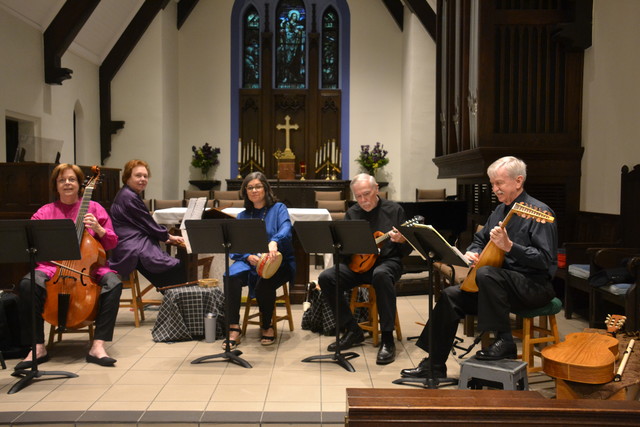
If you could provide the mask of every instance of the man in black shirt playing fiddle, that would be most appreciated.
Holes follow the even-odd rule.
[[[476,233],[472,243],[468,248],[465,257],[474,264],[478,262],[480,253],[491,242],[506,254],[501,267],[477,266],[476,276],[477,292],[467,292],[459,286],[450,286],[443,290],[429,322],[434,321],[432,342],[433,348],[429,348],[429,326],[425,327],[416,345],[429,353],[430,358],[424,358],[416,368],[402,369],[401,376],[412,378],[446,378],[446,360],[451,349],[460,319],[467,314],[477,315],[479,332],[492,331],[496,333],[496,340],[492,345],[477,352],[476,358],[486,360],[497,360],[517,357],[517,349],[511,333],[509,313],[514,310],[539,308],[549,303],[555,297],[551,281],[557,267],[557,231],[555,223],[546,223],[513,215],[506,226],[502,227],[503,220],[516,203],[523,203],[543,211],[552,212],[548,206],[527,194],[524,190],[526,175],[526,163],[514,157],[508,156],[499,159],[490,165],[487,171],[493,192],[501,203],[489,217],[483,229]]]
[[[399,204],[378,197],[378,185],[374,177],[367,174],[359,174],[351,182],[351,189],[357,204],[348,209],[345,215],[345,220],[355,220],[362,219],[368,221],[372,234],[378,231],[385,233],[389,231],[389,238],[383,243],[373,266],[366,271],[356,268],[352,263],[351,267],[344,265],[339,267],[341,292],[362,284],[370,284],[375,288],[377,299],[377,307],[380,319],[381,343],[375,363],[382,365],[395,361],[395,345],[393,340],[396,312],[396,298],[395,283],[402,274],[402,258],[412,251],[404,237],[395,227],[405,222],[405,212]],[[340,328],[344,333],[338,343],[341,351],[362,343],[365,336],[353,316],[345,299],[339,298],[339,306],[335,308],[336,300],[336,271],[335,266],[320,273],[318,282],[334,314],[340,309]],[[332,352],[336,350],[336,343],[332,343],[327,350]],[[350,263],[347,258],[344,263]]]

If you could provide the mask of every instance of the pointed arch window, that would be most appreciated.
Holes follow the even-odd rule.
[[[315,166],[329,141],[340,148],[344,159],[349,159],[349,89],[350,17],[348,0],[235,0],[231,20],[231,84],[233,88],[231,98],[231,139],[239,142],[232,145],[231,165],[232,177],[246,172],[246,153],[238,153],[240,148],[257,146],[266,153],[275,153],[283,148],[283,134],[276,129],[276,124],[282,123],[286,116],[299,127],[291,132],[290,147],[295,156],[296,163],[309,165],[307,178],[317,178],[325,176]],[[272,177],[279,166],[276,158],[269,154],[261,165],[268,176]],[[349,164],[342,164],[342,176],[349,176]]]
[[[255,7],[250,5],[245,12],[243,20],[243,29],[242,33],[243,37],[243,51],[242,74],[243,78],[242,87],[247,89],[260,87],[260,17]]]
[[[276,88],[291,88],[300,89],[306,87],[306,11],[302,0],[284,0],[279,2],[276,13],[277,17],[276,28]]]
[[[321,74],[322,82],[321,86],[326,89],[338,89],[339,73],[339,20],[337,12],[333,7],[328,7],[322,18],[322,37],[321,60],[322,67]]]

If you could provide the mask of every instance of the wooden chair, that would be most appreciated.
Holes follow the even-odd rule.
[[[156,287],[152,284],[148,284],[144,289],[141,289],[137,270],[134,270],[129,276],[127,280],[122,280],[123,289],[129,289],[131,294],[130,298],[121,298],[119,308],[129,308],[133,309],[135,326],[140,327],[140,322],[145,320],[144,311],[144,307],[147,305],[162,305],[162,299],[144,299],[143,297],[153,289]]]
[[[380,333],[377,308],[376,293],[374,287],[368,283],[354,287],[352,290],[350,301],[350,308],[353,313],[357,307],[362,307],[367,308],[369,313],[367,321],[359,323],[360,328],[371,333],[373,340],[373,345],[378,347]],[[402,341],[402,333],[397,310],[396,309],[395,326],[396,337],[398,341]],[[369,296],[367,301],[358,302],[358,298],[359,288],[366,288]]]
[[[291,310],[291,306],[287,282],[280,289],[282,293],[279,296],[277,293],[272,318],[272,326],[274,330],[274,337],[277,337],[277,322],[285,320],[288,320],[290,332],[294,330],[293,318]],[[256,299],[249,296],[247,296],[245,304],[245,310],[242,325],[242,335],[246,335],[246,329],[249,324],[261,326],[260,317],[260,312],[251,313],[251,307],[258,304],[257,303]],[[286,315],[277,315],[277,304],[284,304],[286,311]],[[259,320],[251,320],[256,318]]]
[[[239,190],[229,191],[224,191],[214,190],[212,193],[212,197],[213,199],[222,200],[240,200],[241,198],[240,192]]]
[[[165,209],[175,207],[183,207],[183,200],[174,200],[158,199],[154,199],[154,210]]]
[[[545,343],[560,344],[560,337],[555,316],[562,310],[562,303],[558,298],[554,298],[550,303],[543,307],[537,309],[513,311],[516,315],[522,318],[522,329],[516,329],[511,332],[516,337],[522,339],[522,353],[517,356],[527,363],[527,373],[537,372],[542,370],[542,366],[535,366],[534,361],[534,356],[541,357],[541,352],[534,347],[538,344]],[[538,326],[534,322],[534,318],[538,318]]]
[[[343,200],[342,191],[316,191],[318,190],[314,191],[315,195],[315,199],[316,201],[321,200]]]
[[[143,199],[143,202],[147,208],[148,211],[151,212],[154,210],[153,203],[153,199]]]
[[[228,199],[215,199],[213,205],[217,208],[222,209],[230,207],[244,207],[244,200]]]
[[[347,205],[346,200],[316,200],[316,207],[320,209],[327,209],[331,216],[334,221],[343,219],[347,209]]]
[[[188,201],[191,198],[195,198],[206,197],[207,199],[211,199],[212,197],[211,191],[205,190],[183,190],[183,197],[184,201]]]
[[[63,334],[88,333],[90,342],[93,341],[94,333],[94,323],[92,323],[86,327],[79,328],[75,329],[68,329],[62,332],[56,330],[56,326],[52,325],[50,327],[49,336],[46,348],[48,349],[52,348],[54,344],[61,341]]]
[[[422,189],[416,188],[416,202],[430,201],[437,200],[446,200],[446,189]]]

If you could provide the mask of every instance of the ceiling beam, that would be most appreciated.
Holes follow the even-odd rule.
[[[179,30],[197,4],[199,0],[180,0],[177,6],[177,26],[178,30]]]
[[[396,23],[401,31],[403,30],[404,7],[401,0],[381,0],[386,7]]]
[[[433,40],[436,41],[436,14],[426,0],[404,0],[405,4],[413,14],[415,14]]]
[[[67,0],[43,34],[44,56],[44,71],[45,83],[61,85],[64,80],[70,79],[73,72],[71,69],[61,67],[61,58],[82,28],[101,0]]]
[[[166,7],[170,0],[146,0],[143,4],[105,59],[99,69],[100,120],[100,135],[101,157],[102,164],[111,154],[111,135],[116,133],[120,129],[124,127],[124,121],[111,121],[111,100],[110,85],[112,80],[144,34],[158,13]]]

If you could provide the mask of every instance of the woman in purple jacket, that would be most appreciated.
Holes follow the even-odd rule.
[[[122,179],[124,185],[117,194],[110,209],[111,218],[119,241],[117,247],[113,250],[109,261],[111,268],[117,271],[122,278],[126,278],[136,269],[155,286],[159,287],[183,283],[187,281],[185,268],[178,259],[171,256],[160,247],[159,242],[164,242],[168,244],[180,244],[184,242],[182,237],[170,235],[165,227],[159,225],[155,222],[144,203],[141,196],[147,185],[150,174],[148,165],[145,161],[134,159],[125,164]]]

